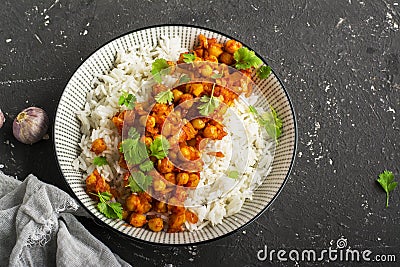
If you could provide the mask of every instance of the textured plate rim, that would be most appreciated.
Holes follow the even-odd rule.
[[[65,178],[64,172],[61,168],[59,159],[56,148],[55,135],[55,120],[53,126],[53,144],[55,157],[57,160],[57,166],[62,175],[63,181],[67,186],[69,192],[73,197],[86,211],[91,217],[97,225],[110,229],[114,232],[125,238],[147,244],[162,246],[183,246],[204,244],[224,238],[238,232],[252,223],[262,215],[272,204],[280,194],[286,184],[294,164],[297,151],[298,136],[297,119],[292,101],[281,79],[275,73],[273,69],[271,69],[283,90],[287,99],[292,115],[293,113],[294,145],[293,152],[291,158],[291,162],[283,181],[276,193],[266,206],[257,214],[247,222],[235,229],[229,232],[219,236],[211,238],[206,240],[186,243],[160,243],[141,239],[119,231],[100,219],[89,210],[74,193],[70,185]],[[193,28],[210,31],[231,39],[234,39],[239,41],[245,46],[252,49],[250,46],[238,39],[214,29],[196,25],[182,24],[157,24],[132,30],[119,35],[107,41],[98,47],[82,60],[82,61],[75,69],[75,70],[69,78],[64,88],[56,109],[55,118],[56,119],[59,112],[60,105],[60,101],[66,93],[66,87],[73,77],[84,63],[94,54],[103,47],[124,36],[147,29],[165,27],[174,27],[172,26]],[[253,50],[258,57],[265,63],[267,62],[258,52]]]

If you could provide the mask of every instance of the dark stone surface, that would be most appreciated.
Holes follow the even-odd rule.
[[[144,244],[123,238],[87,219],[80,219],[86,228],[127,261],[137,266],[259,266],[272,263],[257,261],[257,251],[268,245],[269,250],[314,249],[318,251],[336,246],[337,239],[344,237],[352,249],[371,250],[374,254],[394,254],[400,263],[400,187],[391,193],[390,208],[385,208],[385,194],[375,181],[381,170],[390,169],[400,180],[400,28],[400,2],[395,0],[361,1],[352,0],[328,1],[299,0],[295,1],[178,1],[121,1],[101,0],[67,1],[63,0],[17,1],[5,0],[0,11],[0,107],[6,114],[7,122],[0,132],[0,163],[4,172],[22,179],[29,173],[35,174],[42,180],[67,190],[57,166],[51,139],[31,146],[19,144],[12,135],[12,121],[19,111],[30,105],[44,107],[53,122],[57,104],[67,81],[77,67],[92,51],[111,39],[126,32],[146,26],[165,23],[180,23],[203,26],[223,32],[245,42],[264,57],[282,79],[292,99],[297,113],[299,133],[298,152],[294,168],[284,189],[276,201],[261,217],[241,231],[223,239],[202,245],[185,247],[163,247]],[[352,265],[356,263],[336,261],[333,265]],[[289,261],[280,264],[294,266],[297,262]],[[300,260],[299,265],[310,264]],[[279,263],[275,256],[273,263]]]

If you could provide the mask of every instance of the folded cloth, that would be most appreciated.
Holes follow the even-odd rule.
[[[77,220],[74,215],[87,215],[85,211],[65,192],[51,185],[41,182],[35,176],[30,175],[22,182],[5,175],[0,170],[0,266],[99,266],[130,266],[117,255],[112,253],[107,247],[88,232]]]

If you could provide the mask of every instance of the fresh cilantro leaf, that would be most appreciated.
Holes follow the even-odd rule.
[[[257,70],[257,74],[258,78],[263,79],[267,79],[269,76],[271,72],[271,67],[269,66],[262,66],[258,69]]]
[[[159,83],[161,83],[162,80],[161,75],[165,74],[165,72],[164,70],[168,69],[170,66],[165,59],[157,59],[152,63],[152,67],[151,74],[152,74],[155,81]]]
[[[106,203],[104,202],[99,202],[97,205],[97,207],[99,211],[107,216],[106,214],[108,214],[108,210],[107,212],[108,207]]]
[[[102,202],[110,201],[112,197],[112,194],[108,192],[97,192],[99,193],[93,195],[97,195],[95,196],[99,197],[100,200],[104,200]]]
[[[379,175],[379,179],[377,179],[377,181],[382,187],[386,193],[386,207],[388,207],[389,197],[389,192],[393,191],[396,187],[397,187],[398,183],[393,181],[394,179],[394,175],[391,171],[385,170],[384,172]]]
[[[204,104],[198,106],[199,112],[200,114],[204,116],[208,116],[209,114],[213,113],[215,109],[219,106],[220,102],[219,101],[216,97],[212,96],[213,97],[204,96],[200,98],[200,101],[204,103]]]
[[[257,67],[262,64],[262,60],[255,55],[254,51],[249,50],[248,48],[243,47],[234,52],[234,58],[236,61],[235,67],[239,70],[244,69],[248,69],[252,67]]]
[[[155,97],[155,101],[156,99],[157,103],[166,104],[168,103],[171,104],[174,98],[172,91],[168,90],[158,93]]]
[[[111,198],[112,198],[112,194],[108,192],[98,192],[97,194],[91,193],[99,198],[99,202],[97,206],[98,210],[102,213],[108,218],[115,219],[117,218],[122,219],[122,205],[118,202],[110,202]]]
[[[142,192],[143,190],[138,184],[135,179],[131,176],[129,176],[128,181],[128,185],[130,188],[132,192]]]
[[[144,172],[146,172],[152,170],[154,167],[153,162],[149,160],[146,161],[139,165],[139,169]]]
[[[150,156],[153,156],[157,158],[158,159],[162,159],[167,156],[170,146],[169,142],[164,136],[160,136],[160,137],[155,138],[149,148],[150,152]]]
[[[97,166],[109,165],[108,164],[106,157],[102,156],[96,156],[93,160],[93,164]]]
[[[135,127],[131,127],[128,132],[128,137],[132,139],[139,139],[140,136],[136,128]]]
[[[108,205],[114,212],[116,216],[120,219],[122,219],[122,211],[123,211],[121,203],[117,202],[109,202]]]
[[[213,94],[214,92],[215,84],[214,84],[212,89],[211,96],[203,96],[200,98],[200,102],[205,103],[198,106],[199,113],[204,116],[208,116],[209,114],[213,113],[215,109],[219,106],[220,102]]]
[[[129,109],[133,109],[135,105],[136,99],[136,97],[134,95],[127,92],[123,92],[119,99],[118,104],[120,105],[124,105]]]
[[[274,137],[276,142],[282,133],[282,129],[283,125],[282,120],[278,117],[276,112],[271,105],[270,109],[272,110],[261,115],[258,112],[253,106],[249,106],[249,109],[252,114],[254,114],[259,124],[266,129],[267,133],[270,137]]]
[[[183,57],[183,61],[186,63],[193,63],[195,59],[196,58],[194,54],[188,53],[186,54],[184,54]]]
[[[138,139],[139,138],[135,139],[129,138],[123,141],[121,145],[122,149],[123,154],[124,152],[124,157],[126,161],[129,165],[135,165],[140,163],[145,159],[148,157],[147,150],[145,144]]]
[[[131,175],[128,179],[128,184],[132,192],[141,192],[147,190],[147,189],[151,184],[153,179],[152,176],[146,175],[142,172],[138,171],[131,174]]]
[[[183,84],[187,83],[191,81],[190,77],[187,75],[185,74],[181,76],[179,80],[179,84]]]
[[[237,179],[239,176],[239,172],[235,170],[231,171],[228,172],[228,177],[232,178],[233,179]]]

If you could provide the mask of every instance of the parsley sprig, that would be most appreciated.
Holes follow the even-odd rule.
[[[220,105],[220,103],[219,99],[214,96],[215,83],[214,82],[212,89],[211,96],[207,96],[205,95],[200,98],[200,102],[205,103],[198,106],[199,113],[204,116],[208,116],[209,114],[213,113],[216,108]]]
[[[98,210],[102,213],[108,218],[115,219],[117,218],[122,219],[122,205],[118,202],[111,202],[112,194],[108,192],[98,192],[97,194],[93,193],[91,193],[99,198],[99,202],[97,206]]]
[[[166,157],[168,153],[168,151],[170,147],[169,141],[163,136],[158,136],[160,137],[155,138],[153,142],[150,144],[149,148],[149,152],[150,156],[153,156],[157,158],[158,159],[162,159]]]
[[[135,96],[134,95],[129,93],[125,91],[126,92],[123,92],[119,99],[118,103],[119,105],[123,105],[127,107],[129,109],[133,109],[135,105],[136,100],[137,100]]]
[[[196,57],[195,55],[191,53],[186,53],[188,54],[183,54],[183,61],[186,63],[193,63]]]
[[[171,104],[174,98],[174,96],[171,90],[167,90],[159,93],[155,96],[155,99],[157,103],[166,104],[168,103]]]
[[[152,74],[155,81],[159,83],[161,83],[162,79],[161,76],[166,74],[168,73],[168,69],[170,66],[166,60],[161,58],[160,59],[156,59],[152,64],[152,68],[151,73]]]
[[[153,162],[149,160],[148,160],[144,162],[139,165],[139,169],[144,172],[147,172],[153,169],[154,167]]]
[[[148,157],[146,146],[143,142],[139,140],[140,136],[136,129],[133,126],[128,132],[128,137],[130,137],[122,141],[121,147],[120,148],[120,152],[124,153],[124,157],[128,164],[133,165],[139,164],[140,163]]]
[[[108,164],[106,157],[102,156],[96,156],[93,160],[93,164],[97,166],[109,165]]]
[[[261,79],[267,79],[269,76],[271,72],[271,67],[269,66],[264,66],[266,65],[262,66],[258,69],[257,70],[257,77]]]
[[[257,68],[258,66],[262,64],[262,60],[256,56],[254,51],[252,51],[245,47],[243,47],[234,52],[234,58],[236,61],[235,67],[239,70],[246,69],[253,67]]]
[[[153,178],[149,175],[145,175],[143,172],[139,171],[138,171],[131,174],[128,179],[128,185],[130,188],[132,192],[136,193],[145,191],[152,183]]]
[[[254,114],[259,124],[266,129],[267,133],[270,137],[274,137],[276,142],[282,133],[282,129],[283,125],[282,120],[278,117],[276,111],[272,108],[274,107],[270,106],[271,111],[269,112],[264,113],[260,115],[257,110],[253,106],[249,106],[249,109],[252,114]]]
[[[393,191],[396,187],[397,187],[398,183],[393,181],[394,179],[394,175],[391,171],[385,170],[384,172],[379,175],[379,179],[377,179],[377,181],[382,187],[386,193],[386,207],[388,207],[389,199],[389,192]]]

